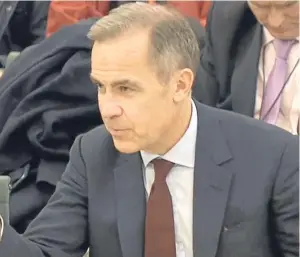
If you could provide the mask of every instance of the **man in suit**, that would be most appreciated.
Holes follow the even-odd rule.
[[[199,100],[203,103],[257,118],[278,126],[294,134],[299,134],[300,100],[300,91],[299,76],[300,72],[299,61],[299,1],[265,1],[249,0],[248,2],[222,1],[214,2],[207,26],[207,39],[206,46],[202,53],[199,75],[202,83],[196,89],[196,94]]]
[[[89,36],[94,42],[92,53],[91,77],[98,89],[98,102],[104,125],[78,137],[70,152],[70,161],[54,194],[45,208],[32,223],[21,237],[7,224],[2,222],[2,236],[0,244],[0,257],[67,257],[82,256],[90,245],[90,257],[179,257],[183,256],[206,257],[294,257],[299,255],[298,218],[298,151],[299,143],[296,137],[285,131],[260,121],[200,104],[191,98],[191,89],[199,58],[199,50],[196,38],[186,20],[178,13],[165,7],[140,3],[124,5],[99,21],[90,29]]]

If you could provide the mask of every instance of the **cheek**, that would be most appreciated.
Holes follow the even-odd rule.
[[[288,13],[285,15],[285,17],[287,20],[288,21],[293,23],[298,24],[298,28],[299,26],[299,9],[294,9],[292,10]],[[299,8],[298,6],[297,8]]]
[[[256,18],[260,23],[262,23],[266,22],[268,17],[269,9],[268,7],[262,8],[258,8],[254,5],[250,4],[249,6],[252,12]]]
[[[267,23],[268,17],[268,12],[256,11],[255,14],[256,18],[259,22],[263,24]]]
[[[126,112],[128,117],[133,125],[133,129],[136,135],[140,137],[156,137],[156,134],[160,133],[162,125],[168,120],[166,120],[168,116],[165,114],[168,112],[165,107],[165,104],[159,100],[156,101],[152,100],[138,105],[133,105],[130,112]]]
[[[132,130],[133,130],[137,137],[138,136],[145,136],[146,133],[147,135],[147,130],[150,125],[151,125],[150,121],[152,120],[151,115],[151,108],[147,107],[149,106],[141,103],[137,104],[133,101],[132,102],[132,103],[123,108],[124,112],[125,118],[131,125]]]

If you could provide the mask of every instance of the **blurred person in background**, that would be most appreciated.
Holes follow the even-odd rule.
[[[135,2],[133,1],[63,1],[55,0],[51,2],[48,15],[47,32],[47,36],[49,36],[55,32],[63,26],[70,25],[79,21],[80,20],[89,18],[94,17],[101,17],[108,14],[110,10],[122,4],[125,4],[129,2]],[[179,10],[183,15],[197,19],[203,27],[205,27],[207,15],[209,11],[211,5],[211,1],[152,1],[147,1],[151,3],[167,4],[172,6]]]
[[[202,81],[201,86],[196,88],[198,99],[203,103],[239,113],[259,119],[282,128],[294,134],[299,134],[300,100],[300,94],[299,39],[299,1],[292,0],[286,1],[266,1],[251,0],[243,2],[227,1],[214,2],[209,20],[206,28],[207,36],[206,46],[203,50],[199,72]]]
[[[45,38],[45,31],[47,22],[47,18],[49,6],[50,1],[1,1],[0,5],[0,69],[5,68],[8,54],[12,52],[20,52],[29,46],[35,44],[39,42]]]

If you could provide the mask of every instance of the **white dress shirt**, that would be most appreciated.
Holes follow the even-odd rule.
[[[194,102],[192,102],[192,114],[189,126],[185,133],[178,143],[168,152],[164,156],[160,156],[142,151],[140,152],[145,166],[144,175],[145,186],[148,197],[149,196],[154,179],[154,170],[153,165],[149,162],[158,157],[169,161],[175,163],[167,178],[167,182],[172,199],[173,205],[176,246],[176,257],[193,257],[193,195],[195,150],[197,131],[197,111]]]
[[[299,41],[299,36],[295,43],[292,47],[287,61],[288,63],[288,72],[291,76],[286,82],[286,86],[283,91],[279,115],[277,120],[276,125],[296,135],[299,134],[300,112],[300,65],[296,63],[299,61],[300,54]],[[262,104],[263,95],[264,89],[274,65],[276,57],[276,53],[275,48],[273,44],[274,38],[265,27],[263,30],[263,44],[261,50],[259,64],[259,69],[257,82],[257,86],[255,108],[255,113],[254,117],[260,120],[260,112]]]

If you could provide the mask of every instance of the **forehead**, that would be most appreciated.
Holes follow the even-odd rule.
[[[116,66],[129,65],[137,65],[143,63],[145,63],[148,57],[148,53],[149,37],[147,32],[138,31],[133,33],[129,33],[125,35],[102,42],[96,41],[93,46],[91,59],[92,61],[92,67],[106,66],[107,68]]]

